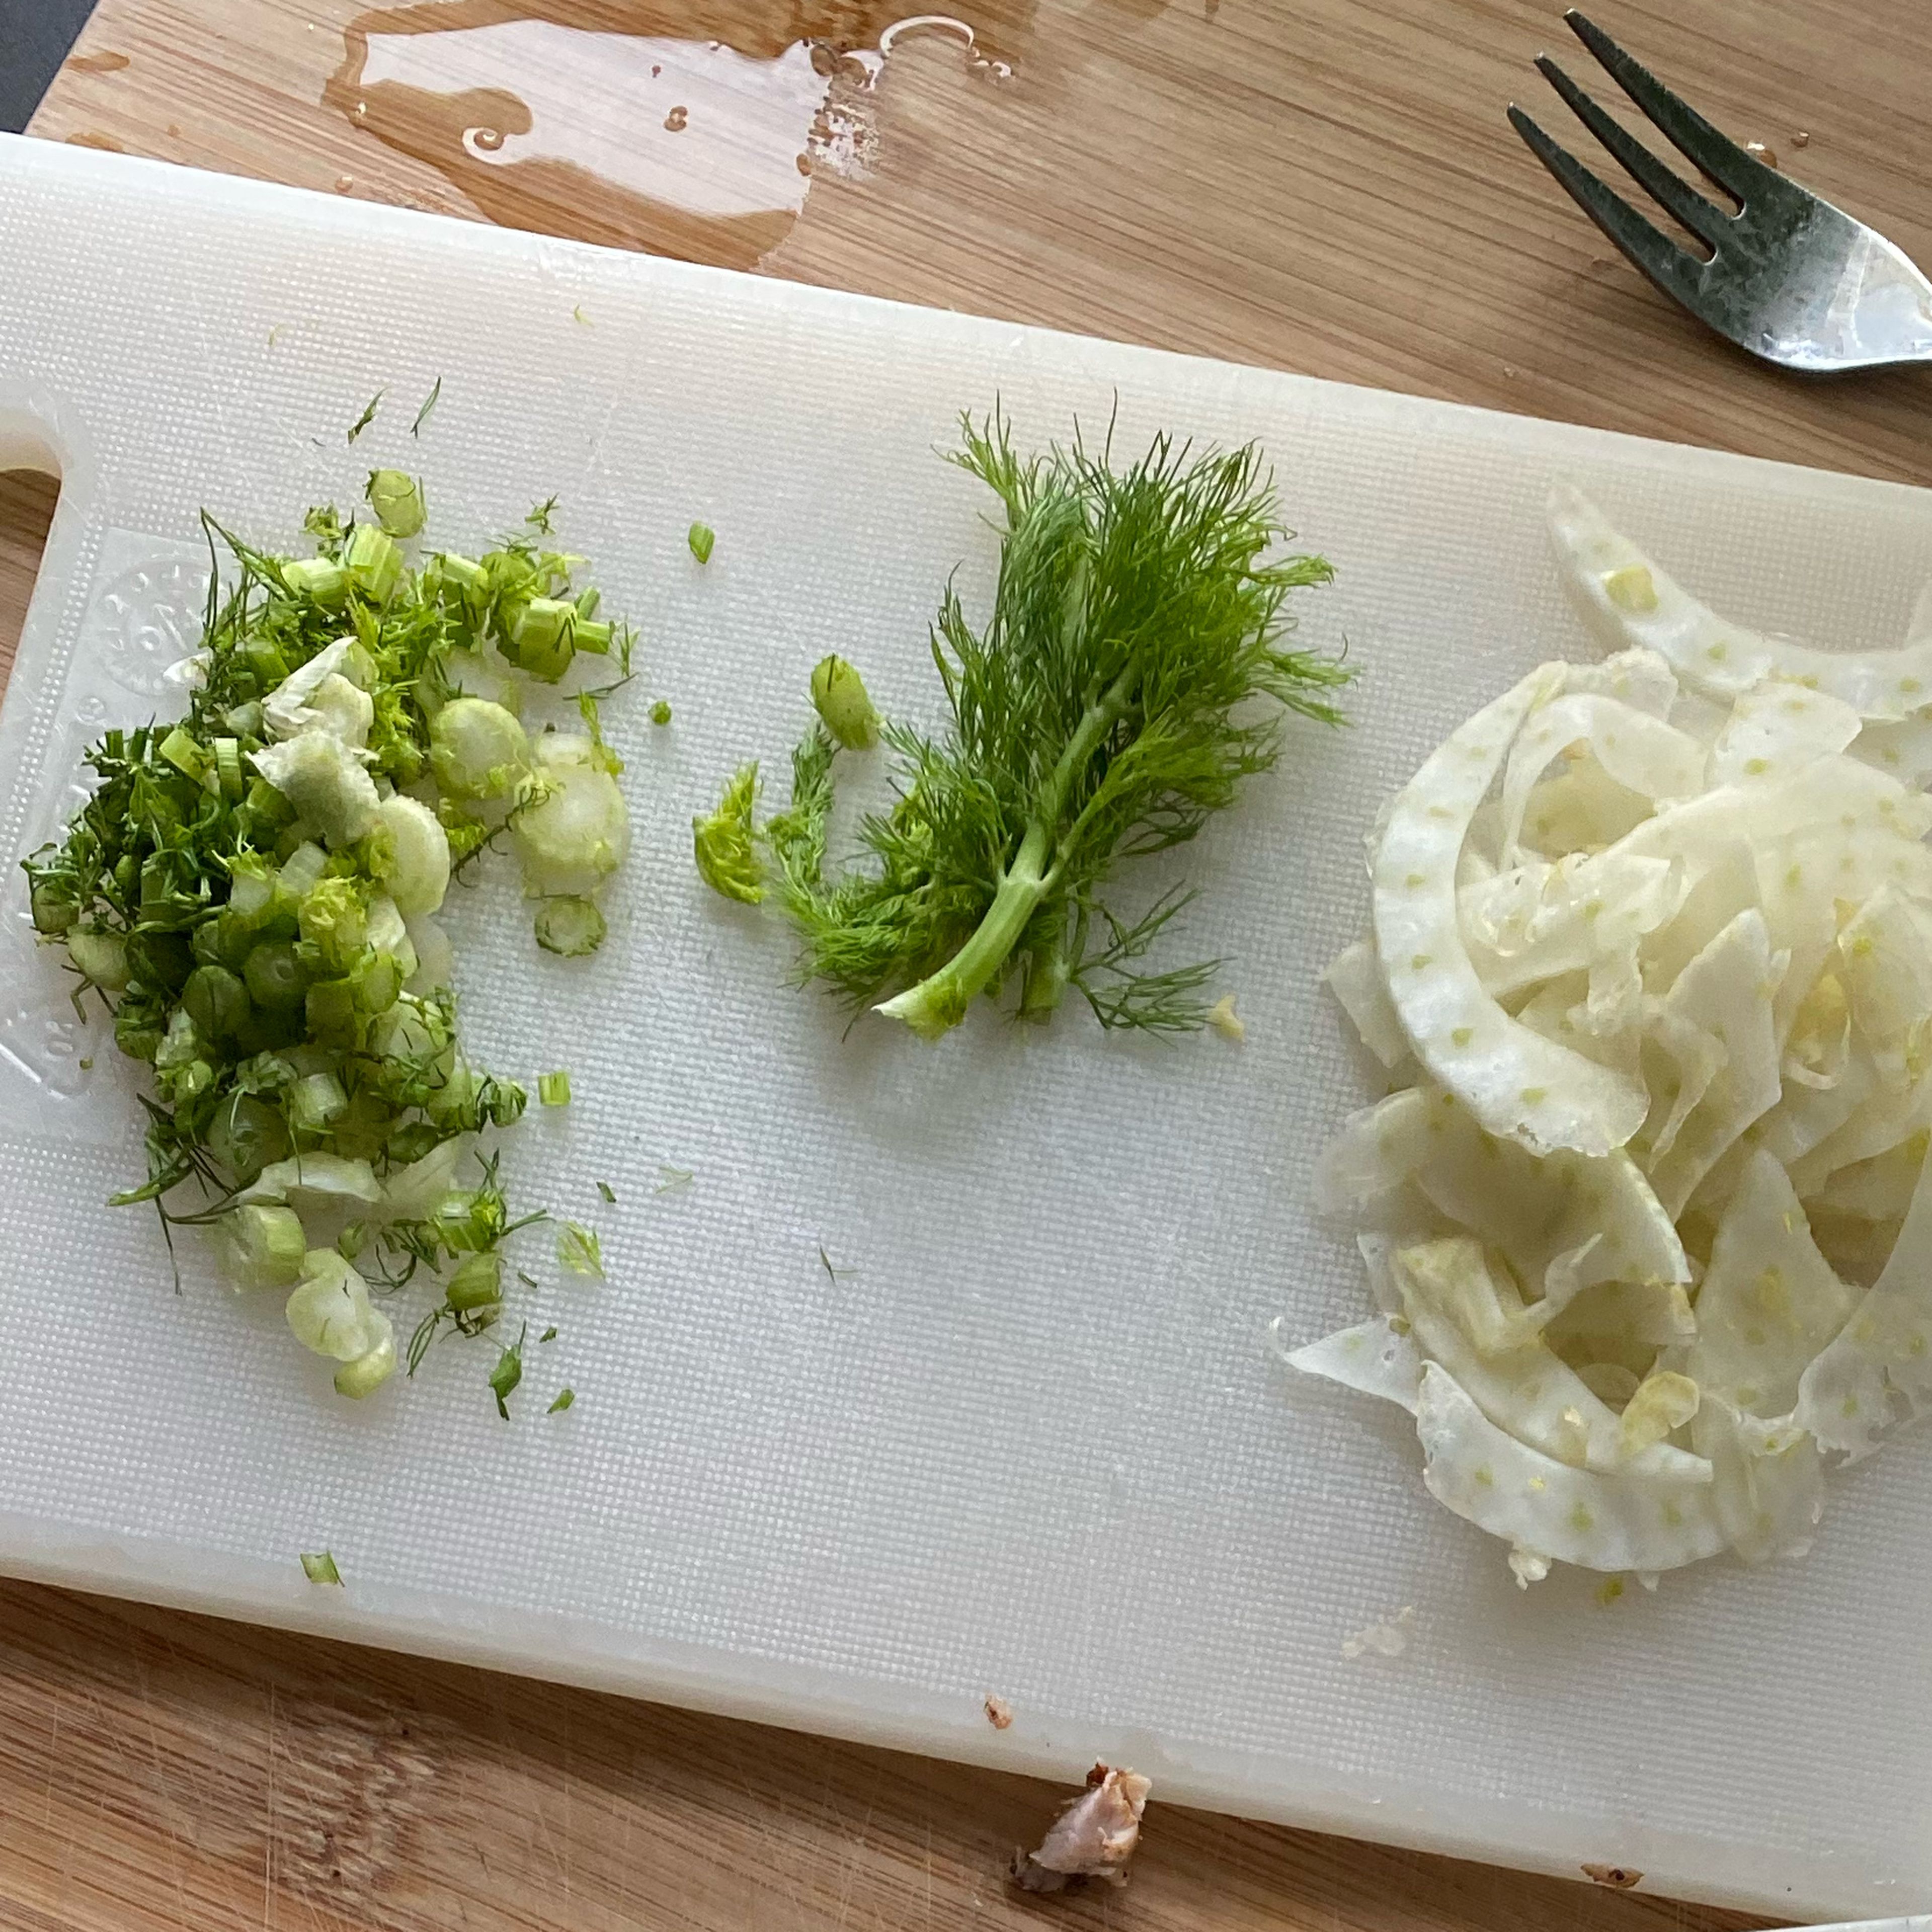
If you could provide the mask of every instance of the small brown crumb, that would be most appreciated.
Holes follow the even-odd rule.
[[[1808,130],[1798,130],[1793,135],[1793,146],[1801,150],[1808,147],[1811,138]]]
[[[1127,1768],[1115,1769],[1097,1762],[1088,1774],[1085,1792],[1067,1804],[1037,1850],[1030,1854],[1016,1851],[1010,1875],[1019,1889],[1035,1893],[1058,1892],[1076,1881],[1095,1877],[1118,1888],[1126,1882],[1125,1868],[1137,1845],[1139,1828],[1151,1781]]]
[[[1745,143],[1745,152],[1775,170],[1779,165],[1777,153],[1767,145],[1760,141],[1750,141]]]
[[[989,1692],[983,1700],[983,1708],[988,1720],[996,1730],[1003,1730],[1010,1727],[1013,1720],[1011,1706],[1004,1700]]]
[[[688,108],[680,104],[673,107],[668,114],[663,124],[668,130],[675,132],[683,130],[688,123]]]
[[[1641,1871],[1622,1866],[1598,1863],[1586,1863],[1580,1868],[1585,1876],[1592,1882],[1614,1889],[1627,1890],[1636,1887],[1641,1881],[1643,1875]]]

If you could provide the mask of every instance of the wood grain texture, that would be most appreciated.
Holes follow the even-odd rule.
[[[10,674],[38,563],[57,502],[59,487],[55,479],[34,472],[0,472],[0,688]]]
[[[518,74],[464,74],[453,95],[369,80],[370,41],[541,20],[566,50],[587,30],[729,44],[766,57],[803,37],[843,53],[874,45],[896,10],[839,0],[457,0],[364,14],[340,0],[105,0],[32,127],[37,134],[445,212],[656,248],[797,278],[1815,465],[1932,482],[1932,382],[1906,375],[1807,386],[1756,367],[1696,330],[1623,265],[1516,144],[1500,110],[1514,94],[1570,139],[1528,60],[1568,36],[1538,0],[992,0],[967,13],[985,66],[942,34],[905,41],[875,87],[848,86],[862,179],[819,156],[802,206],[707,220],[640,190],[624,160],[665,125],[606,60],[572,71],[578,159],[496,166],[464,146],[466,128],[508,134],[536,118]],[[1743,1926],[1731,1916],[1154,1805],[1130,1889],[1036,1903],[1011,1895],[1000,1875],[1013,1844],[1041,1829],[1059,1793],[1031,1781],[48,1589],[0,1584],[0,1928],[196,1932],[218,1926],[768,1928],[1114,1924],[1159,1932],[1270,1927],[1412,1932]],[[1604,0],[1605,24],[1739,137],[1767,140],[1793,173],[1932,261],[1932,77],[1918,0]],[[10,656],[52,494],[45,482],[0,479],[0,649]],[[695,128],[727,167],[758,144],[728,113]]]

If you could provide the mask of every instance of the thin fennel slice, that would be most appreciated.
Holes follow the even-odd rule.
[[[1496,1281],[1479,1244],[1463,1237],[1401,1248],[1394,1255],[1394,1273],[1412,1332],[1425,1359],[1446,1370],[1492,1422],[1531,1448],[1570,1466],[1708,1482],[1712,1472],[1699,1459],[1660,1440],[1630,1453],[1616,1414],[1534,1333],[1499,1337],[1487,1347],[1478,1342],[1469,1311],[1492,1300],[1499,1315],[1522,1312],[1510,1289]]]
[[[1690,796],[1703,790],[1706,753],[1697,740],[1654,716],[1606,694],[1568,691],[1539,708],[1526,723],[1510,748],[1502,794],[1505,856],[1517,856],[1526,810],[1535,784],[1552,760],[1585,746],[1612,782],[1650,801]]]
[[[1902,1228],[1882,1274],[1854,1309],[1840,1333],[1808,1366],[1802,1377],[1792,1422],[1810,1431],[1822,1447],[1855,1461],[1872,1452],[1895,1418],[1916,1417],[1932,1405],[1932,1162],[1924,1164]]]
[[[1699,1183],[1742,1133],[1779,1100],[1782,1082],[1771,1006],[1786,962],[1772,954],[1763,915],[1752,909],[1739,914],[1684,969],[1664,1001],[1666,1014],[1686,1032],[1710,1042],[1714,1058],[1698,1100],[1686,1113],[1666,1153],[1651,1164],[1648,1179],[1666,1209],[1673,1216],[1682,1210]]]
[[[1486,993],[1462,938],[1457,910],[1456,865],[1469,824],[1526,717],[1562,687],[1563,667],[1543,666],[1450,734],[1397,797],[1382,836],[1376,866],[1373,905],[1376,947],[1388,974],[1390,1000],[1417,1056],[1432,1077],[1466,1103],[1485,1127],[1541,1153],[1562,1147],[1597,1156],[1626,1143],[1642,1124],[1648,1106],[1643,1093],[1610,1071],[1521,1025]]]
[[[1605,635],[1621,646],[1652,649],[1665,658],[1688,686],[1711,697],[1732,700],[1772,677],[1810,686],[1842,700],[1868,719],[1902,719],[1932,703],[1932,637],[1894,650],[1853,652],[1821,650],[1727,622],[1681,587],[1574,488],[1563,485],[1552,494],[1550,523],[1563,572]]]
[[[1600,1472],[1570,1466],[1526,1446],[1492,1422],[1444,1367],[1431,1362],[1423,1370],[1418,1410],[1418,1432],[1425,1455],[1424,1480],[1431,1493],[1450,1509],[1523,1552],[1593,1570],[1662,1572],[1719,1553],[1727,1540],[1718,1515],[1708,1465],[1701,1475]]]
[[[1792,776],[1817,759],[1843,752],[1860,736],[1862,722],[1856,707],[1823,692],[1774,679],[1739,696],[1711,752],[1710,777],[1712,784],[1762,784]]]
[[[1539,1162],[1514,1143],[1490,1136],[1450,1095],[1426,1085],[1404,1090],[1351,1117],[1317,1163],[1314,1198],[1324,1214],[1366,1222],[1378,1198],[1411,1183],[1450,1226],[1466,1230],[1505,1256],[1520,1282],[1551,1301],[1550,1315],[1587,1286],[1616,1278],[1670,1285],[1690,1282],[1691,1269],[1679,1238],[1647,1180],[1624,1151],[1592,1158],[1565,1152]]]
[[[1818,1444],[1808,1432],[1786,1420],[1767,1420],[1740,1412],[1720,1396],[1706,1395],[1690,1426],[1694,1447],[1713,1467],[1712,1506],[1728,1542],[1743,1561],[1753,1563],[1805,1555],[1823,1510],[1823,1465]]]
[[[1850,755],[1885,772],[1912,789],[1922,789],[1932,776],[1932,716],[1922,712],[1901,719],[1867,721],[1858,736],[1846,748]]]
[[[1458,906],[1466,944],[1486,991],[1499,998],[1566,973],[1584,970],[1589,976],[1586,1003],[1594,1024],[1624,1015],[1642,991],[1636,959],[1642,940],[1677,914],[1685,896],[1684,870],[1670,860],[1624,854],[1614,848],[1600,853],[1569,854],[1552,864],[1535,860],[1460,890]]]
[[[1390,1318],[1382,1315],[1282,1354],[1287,1364],[1301,1372],[1396,1404],[1414,1414],[1418,1402],[1423,1360],[1410,1335],[1394,1326]]]
[[[1371,938],[1364,938],[1344,950],[1328,969],[1326,981],[1364,1043],[1386,1069],[1393,1069],[1407,1057],[1410,1048],[1388,992],[1388,985]]]
[[[1696,1304],[1697,1336],[1683,1364],[1708,1399],[1714,1394],[1745,1412],[1768,1418],[1782,1415],[1794,1406],[1803,1370],[1845,1324],[1858,1294],[1839,1280],[1817,1249],[1802,1205],[1783,1168],[1772,1155],[1760,1148],[1752,1153],[1724,1214]]]

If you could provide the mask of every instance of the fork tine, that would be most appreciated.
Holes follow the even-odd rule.
[[[1561,97],[1631,176],[1677,220],[1716,248],[1732,218],[1688,184],[1615,120],[1550,57],[1539,54],[1534,64]]]
[[[1622,88],[1665,135],[1712,180],[1743,201],[1769,171],[1671,92],[1581,12],[1573,8],[1565,11],[1565,22]]]
[[[1512,102],[1507,110],[1511,124],[1556,179],[1622,252],[1665,291],[1695,311],[1699,305],[1698,271],[1702,267],[1551,138],[1528,114]]]

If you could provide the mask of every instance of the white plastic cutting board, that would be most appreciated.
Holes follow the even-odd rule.
[[[311,501],[351,501],[372,462],[420,469],[440,540],[473,548],[555,491],[561,530],[644,634],[640,698],[609,706],[639,832],[604,952],[578,967],[538,954],[507,884],[461,897],[461,984],[473,1035],[505,1071],[569,1068],[578,1099],[512,1137],[515,1192],[600,1224],[610,1285],[561,1286],[536,1240],[529,1377],[506,1427],[482,1388],[488,1351],[442,1348],[418,1380],[346,1406],[266,1306],[228,1296],[187,1242],[178,1298],[152,1216],[102,1204],[140,1166],[130,1070],[72,1017],[55,960],[32,947],[15,874],[0,946],[0,1566],[11,1571],[1073,1778],[1098,1756],[1150,1773],[1158,1796],[1550,1869],[1614,1862],[1686,1896],[1850,1916],[1932,1904],[1932,1454],[1912,1440],[1844,1478],[1809,1561],[1760,1573],[1718,1562],[1602,1611],[1576,1576],[1518,1593],[1496,1546],[1428,1500],[1400,1418],[1286,1377],[1264,1346],[1270,1317],[1312,1337],[1366,1307],[1352,1256],[1309,1223],[1305,1185],[1314,1150],[1370,1088],[1316,977],[1364,914],[1361,838],[1382,796],[1450,724],[1543,656],[1589,650],[1546,560],[1540,505],[1552,478],[1574,476],[1722,608],[1829,641],[1892,640],[1932,561],[1932,504],[1889,487],[748,278],[35,142],[0,140],[0,463],[51,460],[65,488],[0,728],[0,848],[26,850],[71,808],[86,741],[161,704],[158,670],[193,641],[201,505],[258,541],[290,542]],[[1130,452],[1154,429],[1267,445],[1290,516],[1340,574],[1306,610],[1308,641],[1346,646],[1363,674],[1347,735],[1298,729],[1288,758],[1190,854],[1192,942],[1228,956],[1248,1037],[1159,1048],[1105,1038],[1079,1010],[1041,1035],[982,1012],[938,1049],[782,987],[789,950],[777,923],[709,896],[689,865],[688,820],[748,753],[783,764],[815,659],[835,646],[860,663],[886,710],[934,716],[925,625],[949,570],[982,602],[994,550],[977,488],[933,452],[998,396],[1027,440],[1105,428]],[[1413,1603],[1408,1654],[1343,1660],[1347,1634]],[[348,1587],[308,1586],[296,1554],[326,1547]],[[683,545],[698,516],[718,532],[708,570]],[[379,387],[383,410],[353,449],[344,431]],[[408,425],[437,376],[442,400],[417,440]],[[1017,1713],[1003,1734],[980,1714],[988,1691]],[[656,1195],[662,1162],[695,1178]]]

